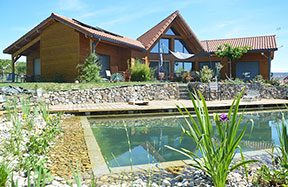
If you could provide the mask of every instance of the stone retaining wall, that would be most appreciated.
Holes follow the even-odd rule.
[[[97,89],[99,88],[82,90],[60,91],[52,91],[42,94],[46,102],[52,105],[69,104],[73,104],[96,103],[101,103],[126,102],[130,100],[162,100],[179,99],[179,93],[178,84],[174,83],[168,84],[153,84],[137,85],[114,87]]]
[[[234,99],[235,96],[244,88],[243,98],[244,97],[245,97],[253,92],[258,94],[257,98],[262,99],[288,99],[288,88],[286,87],[271,86],[267,85],[255,84],[219,84],[219,91],[221,99],[224,100]],[[208,83],[192,82],[194,83],[189,83],[188,86],[189,90],[192,91],[196,89],[200,90],[204,97],[207,99],[211,98],[213,100],[217,99],[217,95],[215,91],[212,91],[212,92],[209,97],[209,90]]]

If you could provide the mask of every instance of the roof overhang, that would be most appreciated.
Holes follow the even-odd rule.
[[[10,45],[10,46],[3,50],[3,52],[9,54],[13,54],[20,49],[25,46],[31,41],[40,36],[41,32],[45,27],[49,26],[49,24],[54,22],[57,21],[62,23],[87,36],[91,38],[96,38],[101,39],[101,40],[110,42],[124,46],[131,48],[134,48],[138,50],[147,50],[143,47],[145,46],[141,47],[131,44],[115,40],[89,32],[86,30],[73,24],[66,20],[52,13],[51,16],[50,16],[35,27],[16,41]]]

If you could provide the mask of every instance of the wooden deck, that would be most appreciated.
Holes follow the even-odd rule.
[[[183,106],[190,110],[194,108],[190,100],[170,100],[168,101],[150,101],[148,105],[139,106],[137,105],[131,105],[127,103],[109,103],[87,104],[63,105],[50,106],[50,111],[56,113],[54,112],[77,113],[88,113],[86,112],[95,113],[106,113],[104,112],[117,113],[117,112],[121,113],[153,111],[169,111],[167,112],[177,111],[176,105]],[[279,105],[283,107],[283,103],[284,104],[288,105],[288,100],[261,99],[263,100],[244,102],[240,102],[241,107],[252,108],[271,107],[278,108]],[[225,109],[229,108],[232,103],[232,100],[225,100],[221,101],[207,101],[207,105],[209,109]]]

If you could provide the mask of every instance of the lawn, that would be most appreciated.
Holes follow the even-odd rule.
[[[101,88],[105,88],[119,86],[133,85],[142,84],[165,84],[165,82],[162,82],[151,81],[147,82],[120,82],[114,83],[110,82],[92,83],[77,83],[79,84],[73,83],[60,83],[44,82],[38,83],[40,82],[30,83],[0,83],[0,87],[8,86],[12,85],[14,86],[18,86],[22,87],[26,89],[31,89],[33,90],[38,88],[42,88],[44,92],[45,91],[56,91],[63,90],[82,89]]]

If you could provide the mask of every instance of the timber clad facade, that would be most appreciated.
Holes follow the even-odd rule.
[[[79,73],[77,69],[77,65],[84,62],[90,53],[94,53],[98,55],[102,65],[101,76],[106,77],[105,70],[110,70],[112,74],[118,72],[123,72],[127,70],[128,64],[133,66],[135,59],[141,59],[146,65],[157,69],[155,76],[158,74],[159,68],[160,53],[162,54],[163,62],[162,69],[167,79],[176,72],[187,71],[199,71],[206,65],[215,70],[215,65],[220,62],[223,66],[221,73],[221,78],[224,79],[230,74],[230,68],[233,78],[248,79],[244,75],[249,74],[248,80],[259,74],[260,74],[266,79],[270,79],[270,74],[271,62],[274,57],[274,53],[277,49],[275,35],[266,36],[200,41],[181,15],[176,11],[145,33],[135,40],[109,32],[98,27],[93,27],[80,22],[76,20],[53,14],[3,51],[12,55],[13,68],[15,62],[22,56],[27,56],[27,81],[55,81],[59,76],[68,82],[73,82],[78,77]],[[227,43],[234,47],[239,46],[249,46],[252,48],[239,59],[235,60],[230,64],[224,59],[218,58],[214,53],[218,46]],[[175,51],[186,55],[195,54],[189,58],[181,58],[175,55]]]

